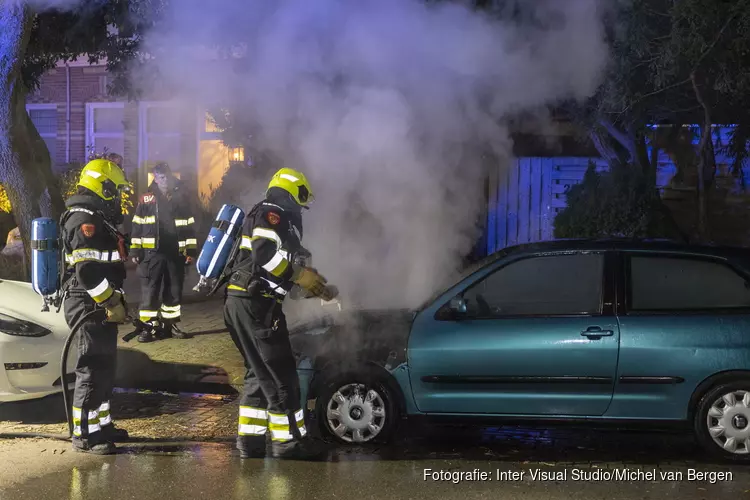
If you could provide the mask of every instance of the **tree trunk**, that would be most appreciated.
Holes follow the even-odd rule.
[[[647,173],[655,172],[656,165],[651,163],[651,159],[648,154],[648,151],[645,132],[641,131],[636,134],[635,146],[637,162],[640,166],[643,172],[649,174]]]
[[[703,98],[697,83],[695,71],[691,75],[691,80],[694,92],[697,100],[704,110],[704,117],[698,151],[697,172],[698,177],[697,184],[698,206],[698,230],[699,236],[702,242],[708,241],[707,213],[706,180],[706,148],[712,143],[710,110]]]
[[[49,152],[26,112],[26,101],[27,91],[22,82],[21,73],[25,51],[29,40],[33,15],[29,8],[20,2],[0,0],[0,180],[8,195],[15,221],[18,225],[25,249],[27,276],[30,259],[30,237],[31,221],[39,216],[58,217],[63,207],[57,183],[52,173]]]
[[[589,136],[595,148],[602,158],[606,160],[608,165],[612,166],[620,162],[619,156],[613,147],[608,144],[607,138],[594,127],[589,133]]]

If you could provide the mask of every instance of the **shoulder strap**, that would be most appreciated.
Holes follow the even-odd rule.
[[[234,269],[235,259],[239,253],[239,249],[241,242],[241,237],[236,240],[229,259],[227,263],[227,268],[234,271],[248,267],[247,263]],[[253,206],[246,217],[246,219],[251,219],[251,224],[253,224],[253,220],[265,202],[266,201],[262,201]],[[251,272],[255,273],[257,269],[254,262],[255,260],[252,254],[248,264],[251,269]]]

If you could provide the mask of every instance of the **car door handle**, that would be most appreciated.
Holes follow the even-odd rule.
[[[599,339],[605,336],[613,336],[614,332],[613,330],[604,330],[599,327],[589,327],[589,328],[581,332],[581,335],[590,338]]]

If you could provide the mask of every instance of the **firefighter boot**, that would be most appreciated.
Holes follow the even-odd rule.
[[[129,438],[129,433],[124,429],[119,428],[114,425],[116,424],[110,424],[105,426],[102,426],[101,431],[105,440],[113,442],[118,442],[127,441]]]
[[[151,342],[155,340],[156,330],[152,323],[143,323],[139,325],[140,332],[137,338],[139,343],[146,343]]]
[[[99,440],[95,441],[74,437],[72,443],[74,451],[98,455],[106,455],[115,454],[117,450],[116,446],[110,441],[103,441]]]
[[[168,320],[165,320],[159,336],[164,338],[187,339],[192,338],[192,335],[188,334],[177,327],[176,323]]]
[[[265,436],[237,436],[236,445],[240,453],[240,458],[244,459],[253,458],[264,458],[266,455],[266,440]]]
[[[328,455],[328,449],[320,442],[315,441],[310,438],[305,438],[282,443],[278,442],[272,442],[271,449],[271,455],[275,458],[289,460],[316,461],[324,461]]]

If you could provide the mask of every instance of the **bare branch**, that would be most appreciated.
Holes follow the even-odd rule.
[[[709,54],[714,48],[721,38],[733,19],[736,17],[740,10],[737,10],[728,18],[720,30],[717,34],[710,46],[706,49],[696,62],[691,72],[690,82],[693,82],[693,87],[695,90],[694,74],[702,62]]]
[[[637,104],[648,98],[674,88],[690,83],[692,79],[688,78],[687,79],[680,81],[666,87],[661,88],[643,95],[636,100],[631,103],[626,107],[622,110],[616,113],[618,116],[623,114],[630,110]]]

